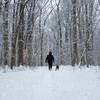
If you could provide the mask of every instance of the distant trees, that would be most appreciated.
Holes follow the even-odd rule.
[[[63,41],[62,44],[65,45],[65,43],[68,47],[68,43],[70,47],[70,51],[68,51],[70,55],[71,58],[70,63],[74,66],[75,64],[84,65],[85,65],[86,63],[87,67],[92,64],[94,64],[93,54],[94,50],[93,43],[94,45],[94,39],[93,39],[95,31],[94,33],[93,28],[94,30],[94,24],[92,24],[96,22],[93,22],[96,17],[94,14],[97,12],[94,7],[95,5],[95,1],[93,0],[74,0],[68,1],[64,0],[62,1],[64,2],[60,1],[61,3],[60,8],[63,8],[59,11],[61,16],[62,13],[62,20],[60,17],[61,22],[60,25],[61,23],[61,28],[64,29],[66,29],[61,32],[63,38],[64,37],[66,38],[64,39],[67,40],[67,43]],[[67,7],[66,6],[70,5],[69,8]],[[65,32],[65,36],[63,34],[63,32]],[[62,52],[63,52],[62,54],[64,53],[64,49]],[[66,12],[67,10],[67,14]]]
[[[12,41],[12,50],[11,55],[12,53],[11,58],[11,70],[15,64],[16,63],[19,67],[19,65],[23,65],[23,51],[25,43],[24,40],[25,25],[25,20],[24,22],[25,17],[25,13],[24,10],[25,12],[25,7],[29,0],[25,1],[26,0],[18,0],[17,5],[17,7],[16,5],[15,7],[16,3],[14,0],[13,9],[13,26]],[[16,7],[16,9],[14,8]]]
[[[96,43],[94,38],[96,35],[98,31],[96,31],[96,27],[99,26],[99,9],[100,1],[92,0],[11,0],[0,0],[0,40],[1,44],[0,45],[0,55],[1,63],[3,62],[4,65],[10,65],[11,70],[15,66],[26,65],[28,66],[45,65],[44,61],[47,54],[50,49],[53,53],[55,57],[55,64],[70,64],[74,66],[76,65],[74,64],[79,64],[79,66],[83,65],[87,65],[88,68],[90,64],[91,65],[96,63],[95,62],[93,56],[94,48],[94,43]]]
[[[87,67],[92,64],[94,64],[93,59],[93,55],[92,57],[93,51],[93,35],[94,37],[93,30],[93,12],[94,0],[90,0],[86,1],[88,0],[82,1],[84,0],[80,1],[76,0],[72,0],[73,8],[73,54],[72,65],[79,64],[81,63],[82,65],[82,63],[87,65]],[[81,45],[83,46],[80,46]]]

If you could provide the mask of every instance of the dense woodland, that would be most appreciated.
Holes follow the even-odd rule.
[[[100,0],[0,0],[0,65],[4,65],[4,66],[8,65],[12,70],[15,66],[25,65],[26,66],[42,66],[46,65],[45,63],[45,59],[47,54],[51,50],[55,58],[55,64],[71,65],[74,66],[77,64],[80,66],[83,65],[87,65],[88,68],[90,64],[91,65],[99,65],[100,63],[100,9]]]

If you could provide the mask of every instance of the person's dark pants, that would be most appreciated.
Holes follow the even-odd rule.
[[[49,70],[52,70],[52,64],[49,64]]]

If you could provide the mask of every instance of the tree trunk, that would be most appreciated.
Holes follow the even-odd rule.
[[[28,13],[28,19],[27,28],[26,41],[27,39],[26,44],[26,48],[28,52],[27,51],[28,59],[28,65],[31,66],[32,66],[33,62],[32,64],[33,60],[32,62],[33,58],[33,45],[32,47],[33,40],[33,36],[34,22],[34,17],[35,15],[34,14],[35,12],[36,0],[32,0],[31,2],[30,9]]]
[[[60,64],[62,64],[62,33],[61,24],[60,13],[59,8],[60,0],[59,3],[57,5],[57,11],[58,23],[58,30],[59,28],[58,35],[59,43],[60,49],[59,47],[60,51],[59,49],[60,53],[59,51],[60,55]]]
[[[20,22],[19,22],[18,35],[18,65],[23,65],[23,51],[24,41],[23,37],[24,33],[24,5],[23,7],[24,0],[23,0],[20,5],[19,16]]]
[[[12,70],[14,65],[15,67],[15,60],[16,56],[15,58],[16,52],[16,41],[15,43],[17,35],[15,37],[15,34],[17,34],[15,30],[15,15],[16,17],[15,8],[15,0],[14,0],[13,9],[13,18],[12,31],[12,39],[11,44],[12,42],[11,49],[11,66],[10,64]],[[16,24],[17,24],[17,23],[16,22]]]
[[[41,57],[40,58],[40,63],[42,67],[43,64],[42,59],[43,61],[43,57],[42,52],[43,54],[42,50],[42,46],[43,42],[42,44],[43,41],[41,28],[41,19],[42,21],[41,17],[42,13],[42,9],[40,8],[39,21],[39,28],[40,40],[41,38],[40,43],[40,48],[41,46],[40,51],[41,49],[40,53]]]
[[[76,13],[77,15],[77,10],[76,5],[77,7],[76,3],[77,5],[77,0],[72,0],[73,8],[72,12],[73,26],[73,37],[72,35],[73,39],[72,37],[73,41],[72,40],[73,44],[72,42],[73,46],[73,51],[72,56],[73,54],[72,59],[72,66],[75,66],[73,65],[78,64],[78,54],[77,41],[77,20]]]
[[[9,50],[8,37],[9,30],[8,25],[8,21],[9,7],[9,0],[4,0],[4,5],[3,18],[3,40],[4,54],[4,65],[8,65],[8,58],[9,60],[8,55]]]

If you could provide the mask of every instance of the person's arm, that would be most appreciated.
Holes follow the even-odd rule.
[[[48,56],[47,55],[45,62],[46,64],[48,60]]]

